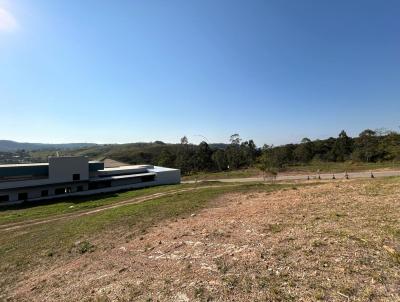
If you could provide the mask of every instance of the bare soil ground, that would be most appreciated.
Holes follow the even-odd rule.
[[[224,195],[213,202],[211,207],[183,219],[176,219],[163,222],[147,230],[145,234],[127,234],[123,228],[104,233],[94,244],[102,247],[106,242],[110,248],[94,250],[79,257],[26,271],[23,280],[7,289],[9,300],[22,301],[319,301],[400,301],[400,187],[398,181],[377,182],[367,181],[350,181],[302,187],[270,193],[233,193]]]
[[[104,166],[107,168],[112,168],[124,166],[128,165],[129,164],[125,163],[111,159],[107,158],[106,158],[102,161],[104,162]]]

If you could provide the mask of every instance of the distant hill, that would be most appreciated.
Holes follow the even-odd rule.
[[[53,144],[31,143],[22,143],[9,140],[0,140],[0,152],[12,152],[20,150],[32,151],[43,150],[70,150],[83,148],[97,146],[96,144],[92,143],[79,143],[57,144]]]
[[[0,140],[0,163],[15,163],[38,162],[47,162],[49,156],[54,156],[58,153],[61,156],[85,156],[92,160],[103,160],[108,159],[129,164],[159,164],[163,163],[162,158],[173,159],[182,151],[182,145],[166,143],[160,141],[150,142],[142,142],[123,144],[102,144],[80,143],[58,144],[27,143],[23,143],[7,140]],[[210,144],[210,148],[215,150],[220,149],[225,150],[228,145],[221,143]],[[191,153],[198,148],[198,145],[190,144],[184,150],[192,150]]]
[[[213,143],[209,144],[210,148],[215,149],[226,149],[229,145],[230,144],[220,143]]]
[[[142,142],[122,144],[109,144],[89,146],[80,148],[72,149],[57,150],[61,156],[85,156],[92,160],[104,160],[106,158],[129,164],[154,164],[159,162],[160,156],[174,157],[181,150],[182,146],[181,144],[177,144],[165,143],[160,141],[150,142],[151,143]],[[48,157],[54,155],[54,149],[46,150],[35,150],[30,152],[31,160],[35,162],[46,161]],[[211,144],[209,148],[216,149],[225,149],[228,145],[220,143],[215,144]],[[198,149],[198,145],[189,144],[187,148],[194,150]]]

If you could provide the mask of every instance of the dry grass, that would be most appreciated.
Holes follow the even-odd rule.
[[[234,301],[400,301],[400,179],[395,179],[339,182],[312,186],[283,189],[277,192],[230,193],[216,199],[209,208],[201,210],[195,215],[165,221],[138,235],[123,234],[123,229],[105,233],[102,238],[93,243],[97,248],[70,259],[24,272],[24,280],[10,287],[7,295],[11,300],[28,301]]]

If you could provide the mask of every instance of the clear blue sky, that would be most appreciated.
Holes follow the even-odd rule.
[[[202,134],[213,142],[227,142],[231,133],[239,133],[245,139],[253,138],[258,145],[297,142],[303,137],[320,138],[335,136],[344,128],[352,136],[367,128],[385,127],[398,130],[400,119],[400,0],[335,0],[197,0],[140,0],[113,1],[91,0],[0,0],[0,139],[36,142],[92,142],[107,143],[163,140],[176,143],[184,134],[193,142],[200,142]]]

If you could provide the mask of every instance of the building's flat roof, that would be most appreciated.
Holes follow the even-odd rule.
[[[149,169],[149,171],[159,172],[168,171],[178,171],[179,169],[174,168],[170,168],[158,166],[154,166],[154,167]]]
[[[97,182],[107,180],[114,180],[123,179],[136,178],[144,176],[153,176],[157,174],[153,172],[154,173],[143,173],[137,174],[121,175],[105,177],[97,178],[93,179],[92,177],[89,181],[92,182]]]
[[[47,166],[50,164],[48,163],[24,163],[22,164],[0,164],[0,168],[20,167],[26,167],[43,166]],[[101,163],[103,162],[97,161],[89,161],[89,163]]]
[[[105,168],[101,170],[97,170],[100,172],[104,171],[105,172],[119,171],[141,169],[151,169],[155,166],[149,165],[127,165],[129,166],[111,167]]]
[[[1,168],[5,167],[3,168],[18,167],[24,167],[41,166],[47,166],[50,164],[46,163],[32,163],[30,164],[0,164],[0,168]]]

